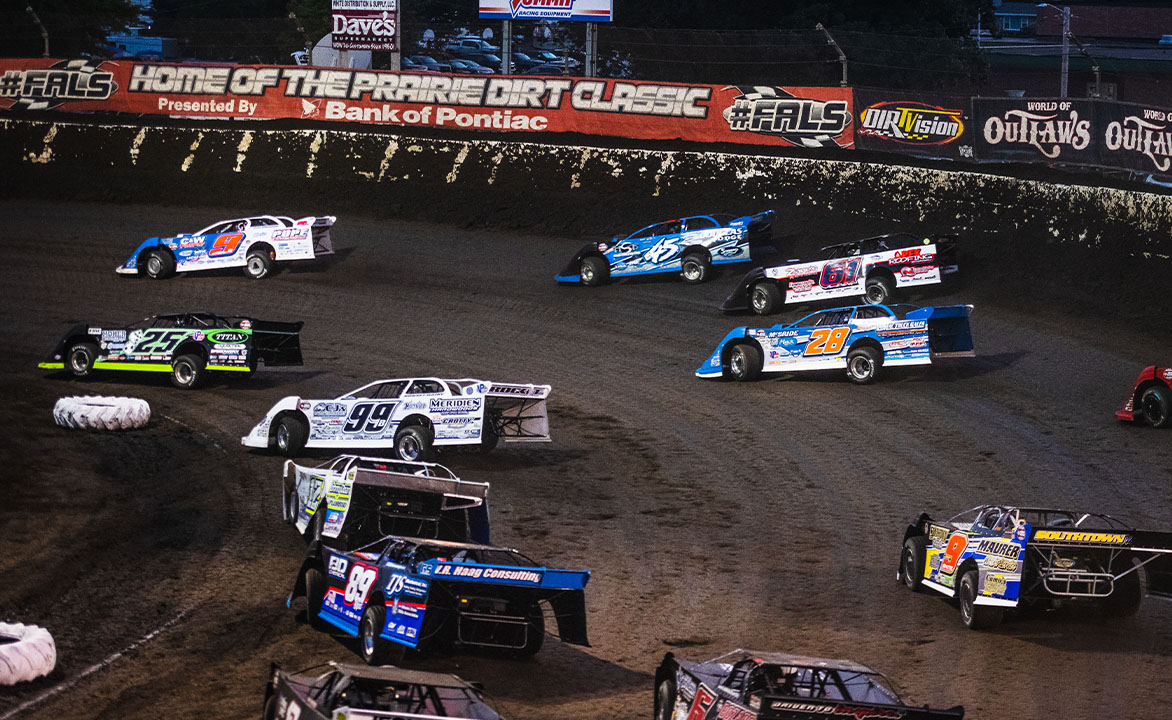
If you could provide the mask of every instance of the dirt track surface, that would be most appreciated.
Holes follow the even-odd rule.
[[[494,539],[555,566],[592,569],[587,595],[591,649],[550,642],[531,662],[464,654],[411,661],[418,668],[452,671],[485,684],[495,706],[509,718],[649,718],[654,669],[666,650],[702,660],[739,646],[857,660],[889,675],[914,702],[966,706],[968,717],[1165,718],[1167,677],[1172,676],[1172,605],[1148,598],[1134,618],[1110,623],[1057,613],[1011,619],[992,632],[968,632],[946,598],[909,593],[893,579],[904,526],[922,510],[941,518],[985,502],[1073,506],[1107,512],[1152,529],[1172,529],[1172,433],[1116,424],[1112,417],[1141,367],[1170,359],[1168,305],[1135,313],[1115,307],[1085,318],[1045,294],[1026,304],[971,275],[949,292],[912,298],[926,305],[971,301],[978,358],[925,369],[890,370],[875,386],[855,387],[833,373],[741,384],[701,381],[691,374],[730,328],[755,321],[714,311],[741,273],[733,269],[698,287],[667,278],[591,289],[555,286],[552,277],[582,240],[470,231],[443,226],[343,217],[334,232],[339,254],[328,262],[296,266],[258,283],[235,271],[151,281],[117,277],[112,270],[146,236],[188,230],[239,210],[0,201],[0,316],[8,350],[1,384],[0,619],[45,624],[56,636],[60,664],[50,678],[0,693],[0,717],[33,700],[20,717],[257,717],[270,660],[291,668],[355,656],[351,642],[311,630],[285,604],[304,546],[279,517],[281,459],[243,450],[238,440],[280,396],[332,397],[375,378],[422,374],[551,384],[551,444],[441,457],[463,478],[490,482]],[[71,322],[118,322],[188,308],[304,322],[305,365],[182,393],[161,376],[116,374],[81,383],[35,368]],[[155,414],[149,429],[120,435],[67,432],[50,421],[53,401],[69,394],[123,394],[147,398]]]

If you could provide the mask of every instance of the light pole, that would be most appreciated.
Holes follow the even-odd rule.
[[[1069,5],[1061,8],[1049,3],[1039,3],[1037,7],[1049,7],[1062,12],[1062,50],[1060,84],[1060,97],[1064,98],[1068,97],[1069,48],[1070,28],[1070,24],[1071,14]]]

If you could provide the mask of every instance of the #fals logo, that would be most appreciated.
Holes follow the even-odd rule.
[[[1002,117],[992,116],[985,121],[983,132],[985,142],[990,145],[1017,144],[1032,146],[1050,160],[1060,156],[1064,146],[1080,151],[1088,147],[1091,137],[1089,120],[1080,119],[1077,110],[1072,109],[1069,102],[1030,102],[1027,110],[1007,110]],[[1060,113],[1068,113],[1064,118]]]
[[[963,110],[953,110],[912,101],[904,102],[884,102],[873,104],[862,111],[859,120],[860,124],[857,130],[858,134],[884,138],[895,142],[913,145],[940,145],[952,142],[960,138],[964,131]]]
[[[7,70],[0,78],[0,106],[6,100],[10,100],[12,110],[50,110],[70,101],[97,101],[109,99],[117,89],[113,73],[104,71],[85,60],[71,60],[60,62],[48,68],[20,70]]]
[[[737,86],[732,88],[740,93],[729,107],[724,109],[723,115],[733,132],[752,132],[779,137],[791,144],[806,147],[837,147],[836,139],[850,125],[851,117],[847,102],[842,100],[826,101],[797,97],[779,87],[759,86]]]

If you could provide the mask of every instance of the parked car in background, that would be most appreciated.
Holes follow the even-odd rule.
[[[471,60],[454,58],[449,61],[453,72],[464,74],[492,74],[493,70],[483,66]]]
[[[534,59],[542,62],[560,65],[564,65],[572,69],[580,66],[581,62],[571,56],[564,56],[548,51],[538,51],[528,54]]]
[[[529,68],[544,63],[544,61],[535,58],[523,52],[513,52],[511,58],[518,71],[523,72]]]
[[[448,73],[452,71],[451,65],[446,62],[440,62],[429,56],[425,55],[415,55],[410,57],[411,61],[427,69],[435,72]]]
[[[521,71],[520,74],[541,76],[559,76],[568,74],[568,68],[559,64],[545,63],[531,66]]]
[[[413,61],[409,56],[401,56],[400,67],[401,71],[429,74],[438,74],[438,71],[430,69],[426,66]]]
[[[460,59],[470,60],[484,67],[488,68],[494,73],[500,73],[502,66],[502,60],[498,55],[490,53],[469,53],[465,54],[459,54]],[[513,63],[514,69],[516,64]]]
[[[500,47],[480,38],[470,37],[456,39],[444,44],[443,49],[447,52],[463,57],[469,54],[486,53],[496,53],[500,51]]]

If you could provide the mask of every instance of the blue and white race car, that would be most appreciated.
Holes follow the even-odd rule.
[[[154,279],[166,278],[177,272],[243,267],[246,275],[257,280],[270,274],[278,262],[312,259],[334,253],[329,231],[337,219],[333,216],[307,217],[296,220],[288,217],[265,215],[217,222],[195,233],[163,238],[149,238],[115,271],[125,275],[145,275]]]
[[[555,278],[559,282],[597,286],[610,278],[672,272],[679,272],[687,283],[700,283],[709,278],[713,266],[751,261],[754,249],[758,251],[771,241],[774,211],[767,211],[750,216],[736,217],[729,214],[700,215],[658,223],[641,229],[624,238],[615,237],[609,242],[591,243],[580,250]]]
[[[848,378],[859,384],[871,383],[881,366],[926,365],[939,358],[975,356],[968,318],[972,305],[918,308],[910,305],[860,305],[824,310],[810,314],[791,324],[762,328],[739,327],[728,334],[705,363],[695,371],[700,378],[731,378],[741,381],[758,379],[762,372],[788,372],[806,370],[846,369]]]

